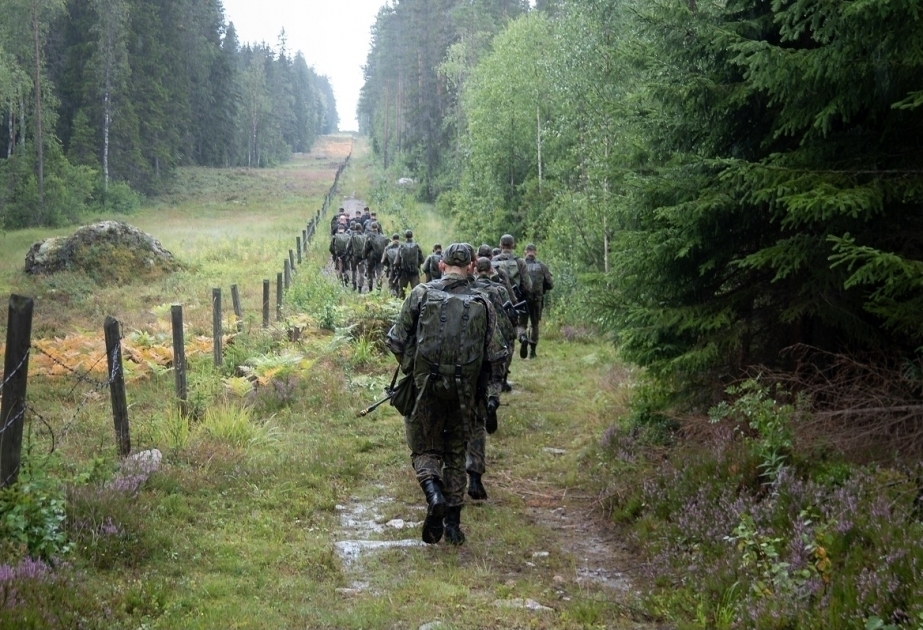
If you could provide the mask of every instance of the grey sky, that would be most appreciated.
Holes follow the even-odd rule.
[[[266,42],[277,51],[279,34],[284,27],[290,54],[301,51],[307,62],[317,73],[329,76],[335,95],[341,130],[357,130],[356,107],[363,82],[362,71],[370,45],[370,30],[380,7],[386,5],[386,0],[223,0],[226,19],[234,24],[240,42]]]

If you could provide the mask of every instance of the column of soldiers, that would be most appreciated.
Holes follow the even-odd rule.
[[[530,243],[525,247],[525,260],[514,255],[515,240],[509,234],[502,235],[497,251],[485,244],[476,251],[469,244],[451,244],[443,257],[441,245],[435,245],[431,255],[424,260],[409,231],[403,244],[395,233],[381,260],[392,271],[391,292],[403,298],[406,287],[411,289],[386,340],[405,374],[413,374],[419,392],[414,405],[404,417],[405,431],[413,467],[428,504],[422,531],[422,541],[433,545],[444,537],[454,545],[464,544],[460,515],[465,493],[476,502],[489,498],[482,479],[486,469],[486,436],[496,431],[500,392],[512,390],[507,378],[517,340],[521,359],[535,359],[545,294],[553,288],[553,278],[547,266],[536,258],[537,247]],[[469,330],[459,337],[465,341],[473,337],[482,349],[479,377],[466,376],[459,362],[453,378],[432,366],[433,360],[424,361],[429,367],[423,370],[414,362],[421,348],[437,346],[443,337],[446,344],[463,345],[455,331],[436,326],[424,326],[429,308],[443,308],[441,322],[461,321]],[[446,317],[448,296],[454,296],[458,303],[480,300],[487,314],[486,318],[465,315],[461,319]],[[419,284],[419,265],[423,265],[426,282]],[[459,348],[446,347],[447,356],[454,357]],[[445,397],[443,387],[459,393]]]

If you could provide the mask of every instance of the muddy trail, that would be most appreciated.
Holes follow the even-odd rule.
[[[337,591],[343,598],[391,597],[388,584],[380,580],[381,571],[402,573],[401,564],[420,552],[430,557],[450,556],[452,561],[487,573],[489,583],[481,592],[471,591],[472,604],[521,613],[500,623],[499,627],[591,627],[647,629],[668,628],[647,617],[639,603],[645,580],[639,557],[615,527],[606,522],[597,496],[582,486],[581,456],[600,437],[607,394],[600,388],[609,388],[612,396],[622,385],[619,368],[594,345],[568,343],[549,334],[538,359],[513,361],[510,379],[514,391],[503,395],[499,431],[488,439],[485,481],[490,497],[485,501],[468,501],[461,518],[468,541],[458,549],[444,542],[432,546],[422,543],[420,533],[426,503],[409,466],[409,453],[397,434],[394,446],[404,458],[396,469],[381,472],[380,481],[369,487],[356,488],[349,500],[336,504],[339,526],[332,541],[346,578]],[[607,612],[590,617],[591,623],[572,625],[573,609],[588,606]],[[564,396],[545,385],[563,373],[577,382]],[[437,616],[430,622],[419,624],[422,629],[468,627]],[[385,406],[375,412],[399,429],[403,423],[392,408]],[[346,198],[342,205],[349,217],[366,205],[362,199]],[[537,596],[522,594],[518,584],[540,585]],[[335,273],[329,260],[323,273]],[[429,245],[418,240],[426,254]]]

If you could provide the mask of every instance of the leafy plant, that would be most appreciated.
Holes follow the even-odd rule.
[[[22,544],[31,556],[48,560],[65,553],[71,549],[64,528],[65,517],[65,493],[60,483],[45,474],[44,470],[26,461],[22,467],[17,483],[0,490],[0,538]]]
[[[773,481],[789,459],[792,446],[792,433],[791,422],[799,407],[789,404],[781,404],[771,397],[768,389],[755,379],[750,379],[741,384],[729,387],[726,392],[738,398],[732,403],[722,402],[710,410],[709,415],[713,423],[724,419],[739,420],[746,423],[751,432],[743,432],[746,443],[750,445],[754,454],[760,460],[759,467],[768,483]]]

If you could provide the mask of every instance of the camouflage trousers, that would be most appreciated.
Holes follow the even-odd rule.
[[[539,339],[539,325],[542,317],[543,303],[543,297],[527,298],[529,313],[528,317],[529,321],[530,329],[527,335],[532,344],[536,344]]]
[[[383,268],[380,262],[370,259],[366,259],[365,263],[366,267],[366,279],[370,292],[376,284],[381,288],[383,272]]]
[[[398,296],[402,298],[406,297],[407,287],[411,290],[420,283],[420,276],[417,274],[411,276],[401,273],[399,277],[398,292]]]
[[[363,285],[363,280],[365,269],[365,263],[364,259],[354,258],[349,258],[349,266],[351,273],[352,286],[355,290],[357,287],[360,291]]]
[[[465,463],[468,435],[468,418],[471,410],[463,411],[458,401],[442,400],[429,396],[424,391],[412,415],[404,417],[406,442],[411,451],[411,462],[417,478],[421,483],[430,479],[441,481],[444,495],[449,506],[463,505],[467,482]]]
[[[485,424],[486,418],[486,403],[482,400],[477,403],[471,426],[471,430],[470,437],[468,441],[465,468],[466,472],[482,475],[486,472],[486,442],[487,436]]]

